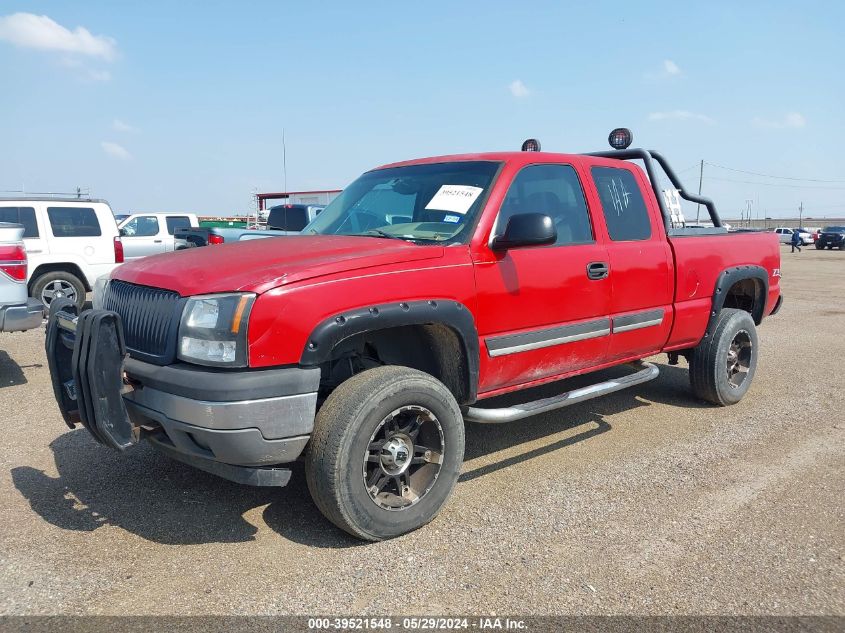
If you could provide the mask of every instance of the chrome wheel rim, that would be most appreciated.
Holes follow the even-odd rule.
[[[43,289],[41,293],[41,300],[43,304],[48,306],[54,298],[63,297],[75,302],[77,299],[77,292],[75,287],[69,282],[62,280],[55,280],[47,284]]]
[[[394,410],[378,424],[369,441],[363,460],[363,482],[370,499],[380,508],[391,511],[401,511],[418,503],[433,487],[440,473],[445,446],[443,431],[440,421],[428,408],[415,405],[407,405]]]
[[[729,385],[733,388],[739,388],[746,380],[750,369],[753,350],[753,344],[749,333],[744,330],[740,330],[733,338],[727,353],[726,362],[726,370]]]

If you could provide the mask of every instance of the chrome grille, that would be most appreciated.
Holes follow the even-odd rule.
[[[132,284],[118,280],[111,280],[105,289],[102,308],[119,313],[121,318],[127,349],[133,357],[158,364],[166,364],[173,361],[175,354],[175,340],[182,300],[178,293],[171,291]]]

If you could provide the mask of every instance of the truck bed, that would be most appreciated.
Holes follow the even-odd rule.
[[[192,228],[177,229],[175,237],[186,241],[194,247],[208,246],[209,235],[216,235],[223,238],[224,243],[293,235],[299,233],[267,229],[258,229],[211,227],[190,227]]]
[[[667,349],[681,349],[697,343],[705,329],[710,315],[709,309],[718,277],[725,270],[741,266],[763,267],[768,273],[768,294],[763,314],[768,316],[774,308],[779,294],[780,268],[780,245],[775,234],[768,232],[744,232],[740,231],[717,234],[700,234],[670,235],[668,241],[673,253],[675,266],[675,320]]]

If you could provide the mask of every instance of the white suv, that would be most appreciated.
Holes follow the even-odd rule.
[[[17,199],[0,199],[0,222],[9,222],[23,225],[25,230],[23,237],[29,261],[28,274],[28,288],[30,296],[39,300],[47,307],[55,296],[63,296],[76,302],[80,307],[84,304],[86,293],[92,289],[98,277],[111,272],[116,265],[123,262],[123,250],[114,216],[107,202],[100,200],[69,198],[21,198]]]

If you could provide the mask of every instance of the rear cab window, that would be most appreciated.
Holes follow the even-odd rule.
[[[47,207],[47,213],[53,235],[58,238],[69,237],[94,237],[103,235],[95,210],[88,207]]]
[[[0,222],[5,222],[19,224],[24,226],[24,238],[36,238],[40,237],[35,211],[33,207],[0,207]]]
[[[637,241],[648,240],[652,234],[651,217],[636,178],[632,172],[623,168],[601,167],[592,167],[591,172],[600,199],[605,220],[611,241]]]
[[[307,207],[302,205],[280,205],[271,209],[268,218],[268,227],[277,230],[298,232],[305,228],[309,221]]]
[[[168,216],[166,219],[167,231],[169,235],[174,235],[177,229],[186,228],[190,228],[191,226],[190,218],[186,216]]]

